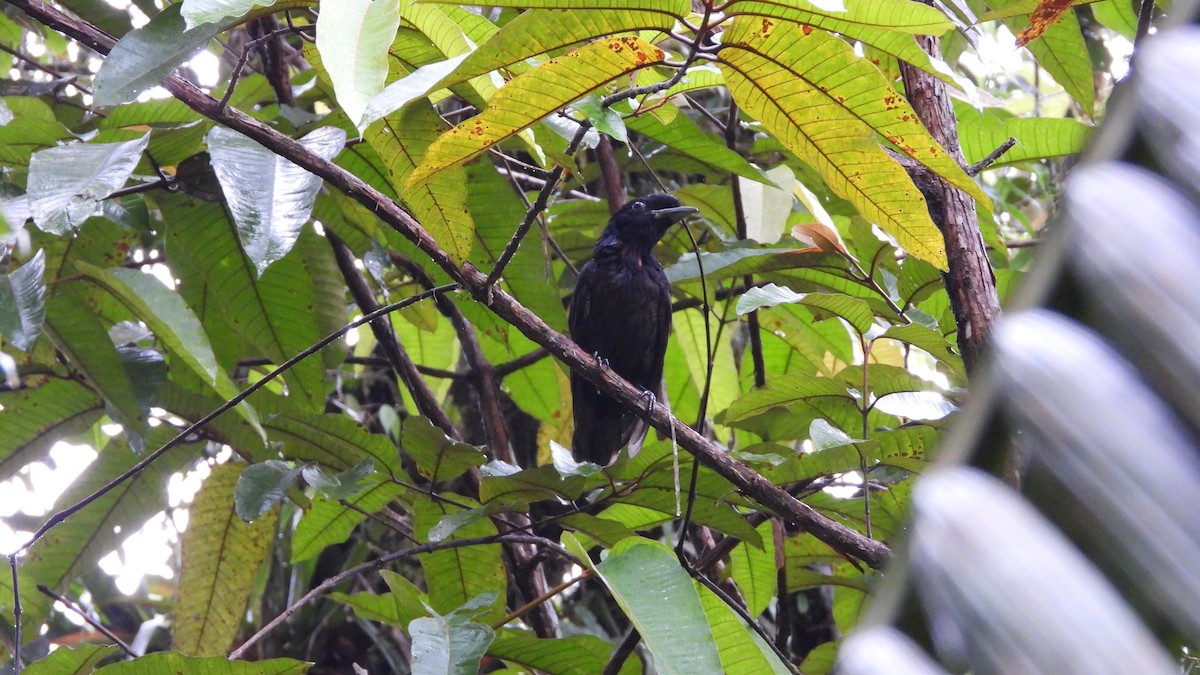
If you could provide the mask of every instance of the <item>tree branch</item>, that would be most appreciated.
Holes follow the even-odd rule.
[[[931,214],[942,232],[949,263],[945,281],[958,329],[958,344],[968,370],[973,370],[982,346],[1000,314],[1000,306],[995,282],[978,222],[973,198],[926,169],[927,181],[914,176],[914,181],[929,203]],[[907,97],[921,121],[946,152],[961,166],[965,164],[959,143],[956,121],[945,83],[928,73],[901,61],[901,72]],[[932,36],[917,36],[916,40],[926,52],[936,59],[941,59],[939,39]]]
[[[410,392],[420,414],[429,418],[448,436],[461,441],[461,436],[401,343],[390,322],[390,317],[384,316],[370,323],[370,327],[396,375]],[[363,315],[373,313],[380,306],[363,276],[354,265],[353,254],[347,246],[331,232],[325,234],[332,247],[335,260],[356,304]]]
[[[250,138],[279,155],[327,181],[332,186],[362,204],[406,238],[479,301],[616,400],[666,434],[674,433],[681,446],[735,485],[740,490],[786,520],[807,531],[843,555],[859,559],[874,567],[881,567],[891,552],[885,544],[870,539],[805,505],[745,465],[731,458],[727,451],[669,415],[660,405],[651,414],[646,411],[641,391],[609,370],[600,368],[597,361],[502,290],[489,285],[487,275],[468,262],[461,269],[428,232],[400,206],[356,176],[267,125],[233,108],[222,110],[217,101],[183,79],[171,75],[161,85],[189,108]],[[105,55],[116,41],[89,23],[67,15],[39,0],[4,0],[40,22]]]

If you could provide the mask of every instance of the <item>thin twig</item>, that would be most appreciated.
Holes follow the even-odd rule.
[[[1137,29],[1135,34],[1134,43],[1135,47],[1140,47],[1144,39],[1148,34],[1151,27],[1152,19],[1155,5],[1154,0],[1142,0],[1139,10],[1138,16]]]
[[[602,675],[617,675],[621,670],[625,662],[635,649],[640,641],[640,635],[636,629],[631,627],[628,633],[614,652],[602,672]]]
[[[791,672],[799,674],[799,671],[786,654],[782,653],[771,638],[743,606],[728,595],[723,589],[704,574],[694,569],[690,566],[686,566],[686,570],[698,581],[711,591],[738,615],[776,654],[779,659]]]
[[[396,560],[427,553],[479,545],[497,544],[502,542],[529,543],[543,545],[548,541],[541,537],[524,535],[500,534],[485,537],[451,540],[417,546],[393,552],[343,571],[327,579],[307,593],[269,622],[229,654],[228,658],[232,660],[238,659],[252,646],[298,611],[302,607],[346,580],[373,569],[378,569]],[[580,563],[572,556],[568,556],[568,560],[573,563]],[[558,546],[550,549],[558,551]]]
[[[545,593],[531,600],[508,614],[491,627],[498,629],[560,594],[572,586],[590,577],[590,569],[585,568],[582,574],[567,580],[550,589]]]
[[[436,396],[424,379],[386,317],[370,323],[370,328],[395,374],[412,396],[419,413],[427,417],[448,436],[461,441],[461,435],[439,403]],[[368,314],[378,309],[379,304],[362,273],[356,267],[353,253],[345,243],[331,232],[327,232],[327,238],[333,251],[335,261],[352,296],[361,313]]]
[[[135,658],[139,656],[130,646],[81,607],[64,596],[58,594],[43,584],[37,584],[37,589],[45,595],[61,603],[82,618],[88,624],[111,640],[128,655]]]
[[[965,172],[970,176],[975,176],[990,166],[1017,143],[1016,137],[1009,137],[999,146],[979,161],[969,166]]]
[[[11,572],[13,603],[14,631],[13,654],[13,671],[15,675],[20,675],[23,666],[22,653],[22,628],[23,610],[19,587],[18,556],[23,549],[18,549],[7,556]]]
[[[507,362],[496,365],[495,368],[496,376],[500,378],[536,363],[550,354],[543,348],[538,348],[531,352]]]

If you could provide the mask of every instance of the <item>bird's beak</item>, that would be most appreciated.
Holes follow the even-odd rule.
[[[668,219],[672,222],[677,222],[694,213],[698,213],[698,208],[687,206],[674,207],[662,209],[656,209],[651,212],[655,218],[663,218]]]

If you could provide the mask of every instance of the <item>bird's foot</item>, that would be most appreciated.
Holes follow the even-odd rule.
[[[644,390],[640,395],[647,400],[647,410],[649,415],[653,415],[657,401],[656,396],[652,391]]]
[[[598,352],[593,352],[593,356],[597,363],[600,368],[605,370],[609,369],[609,361]]]

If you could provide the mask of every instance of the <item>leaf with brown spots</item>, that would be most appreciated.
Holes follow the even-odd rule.
[[[1048,28],[1060,19],[1076,0],[1042,0],[1030,16],[1030,25],[1020,31],[1017,37],[1017,46],[1024,46],[1043,35]]]

